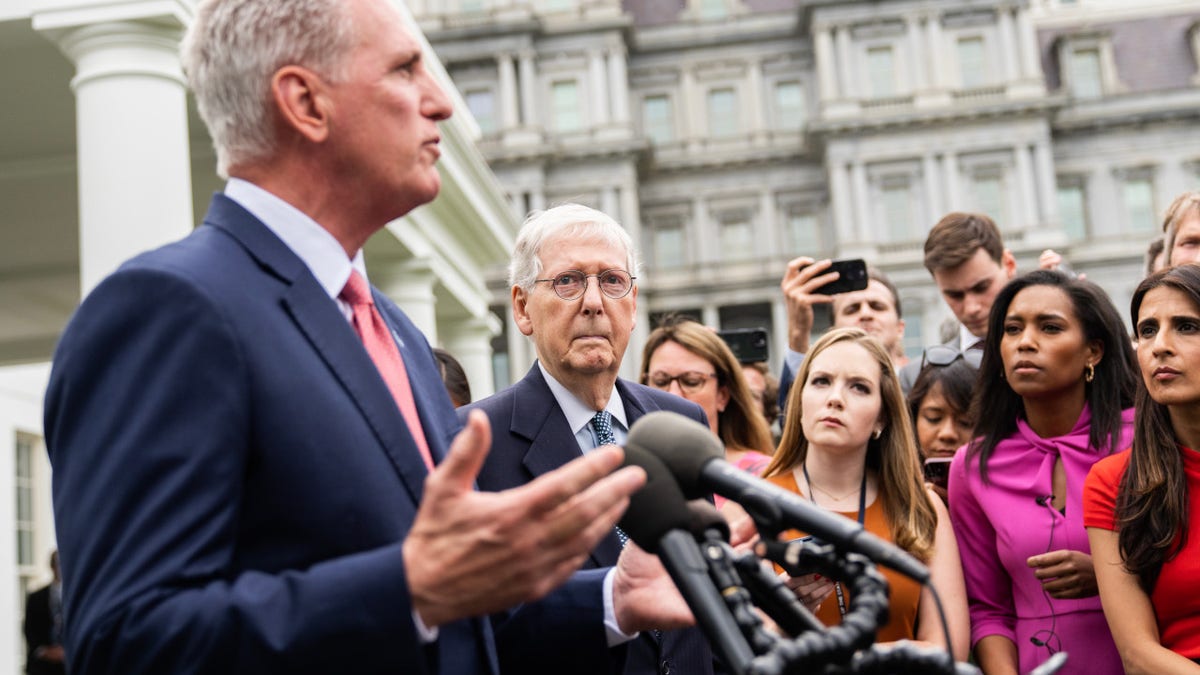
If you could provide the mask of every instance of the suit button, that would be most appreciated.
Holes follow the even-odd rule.
[[[660,675],[670,675],[671,671],[671,664],[669,660],[663,660],[660,665]]]

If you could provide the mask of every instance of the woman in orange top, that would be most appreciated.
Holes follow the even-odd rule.
[[[789,398],[782,440],[765,474],[769,480],[812,501],[816,506],[861,521],[867,530],[898,545],[928,565],[945,608],[955,659],[964,661],[968,653],[969,623],[964,585],[955,538],[945,506],[924,484],[908,411],[889,357],[878,341],[857,328],[831,330],[815,344],[805,360]],[[946,647],[942,625],[930,593],[911,580],[885,569],[890,591],[890,618],[877,634],[880,642],[908,639]],[[850,600],[844,587],[816,574],[786,580],[799,599],[827,625],[839,624]]]

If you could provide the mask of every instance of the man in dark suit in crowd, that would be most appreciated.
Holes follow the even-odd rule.
[[[63,630],[62,585],[57,550],[50,555],[50,565],[54,577],[50,584],[29,594],[26,599],[23,627],[27,653],[26,672],[30,675],[61,675],[65,673],[65,656],[62,641]]]
[[[486,411],[494,433],[493,450],[479,475],[480,489],[506,489],[527,483],[607,443],[622,443],[631,425],[648,412],[666,409],[707,424],[700,408],[687,400],[618,378],[618,371],[634,326],[637,296],[635,251],[627,232],[606,214],[580,205],[566,203],[530,217],[519,232],[509,271],[513,317],[519,330],[534,341],[538,360],[521,382],[458,411],[461,418],[474,409]],[[553,672],[712,673],[711,649],[697,628],[663,632],[651,629],[676,627],[690,622],[677,593],[659,566],[657,576],[665,582],[654,605],[682,608],[677,620],[654,624],[626,612],[627,566],[648,571],[647,555],[631,543],[622,551],[622,533],[614,532],[601,541],[585,564],[593,584],[577,588],[578,611],[592,617],[591,644],[611,646],[610,659],[581,660],[572,656],[570,644],[550,633],[511,642],[518,649],[507,650],[505,636],[530,633],[530,617],[540,617],[545,611],[535,605],[504,616],[495,625],[501,640],[500,662],[505,671],[527,673]]]
[[[543,597],[566,580],[610,531],[645,474],[636,468],[618,470],[622,451],[607,447],[515,490],[487,494],[472,489],[491,442],[487,420],[477,412],[461,429],[425,339],[400,310],[366,283],[361,249],[372,233],[438,194],[439,122],[451,114],[450,102],[423,63],[421,47],[390,0],[208,0],[200,3],[183,49],[185,70],[218,152],[218,169],[231,179],[191,236],[128,262],[90,293],[72,319],[57,349],[45,406],[56,521],[63,568],[67,655],[74,673],[461,673],[498,673],[489,613]]]

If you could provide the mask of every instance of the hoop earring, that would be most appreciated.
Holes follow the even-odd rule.
[[[1093,363],[1088,363],[1086,367],[1084,378],[1086,383],[1092,383],[1094,379],[1095,375],[1095,371]]]

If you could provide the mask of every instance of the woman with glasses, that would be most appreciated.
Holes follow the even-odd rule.
[[[760,406],[751,395],[741,366],[726,343],[712,330],[691,319],[673,317],[651,332],[643,351],[640,383],[681,396],[701,406],[706,413],[711,430],[720,437],[726,449],[726,460],[757,475],[770,459],[772,439]]]
[[[868,531],[897,545],[927,564],[942,600],[956,660],[966,659],[968,634],[966,598],[954,533],[942,501],[924,487],[908,412],[890,356],[878,340],[855,328],[832,329],[812,347],[801,367],[788,399],[781,443],[765,474],[768,480],[826,510],[857,520]],[[916,582],[890,570],[881,570],[890,588],[889,621],[877,632],[877,641],[915,640],[946,647],[942,623],[930,592]],[[826,625],[839,625],[850,600],[843,586],[811,573],[785,580],[799,598]],[[784,534],[791,539],[802,534],[794,531]]]
[[[992,307],[972,412],[977,421],[974,440],[952,460],[949,483],[950,511],[960,547],[970,603],[972,640],[978,664],[985,673],[1027,673],[1057,651],[1069,652],[1069,671],[1099,675],[1122,672],[1121,663],[1103,616],[1083,520],[1082,496],[1084,480],[1093,463],[1129,445],[1132,429],[1135,365],[1132,349],[1118,313],[1108,296],[1095,284],[1054,271],[1038,270],[1014,279],[999,292]]]
[[[1200,673],[1200,589],[1195,582],[1200,571],[1200,442],[1200,274],[1200,266],[1185,264],[1146,278],[1135,291],[1131,305],[1142,383],[1137,389],[1135,431],[1131,450],[1103,459],[1094,466],[1084,487],[1084,515],[1104,611],[1127,673]]]
[[[909,409],[914,425],[918,447],[925,462],[925,478],[945,503],[948,498],[946,492],[949,462],[957,450],[970,440],[974,427],[974,419],[970,414],[970,404],[983,352],[979,349],[970,349],[964,352],[945,345],[935,345],[926,349],[922,357],[921,368],[908,397]]]

